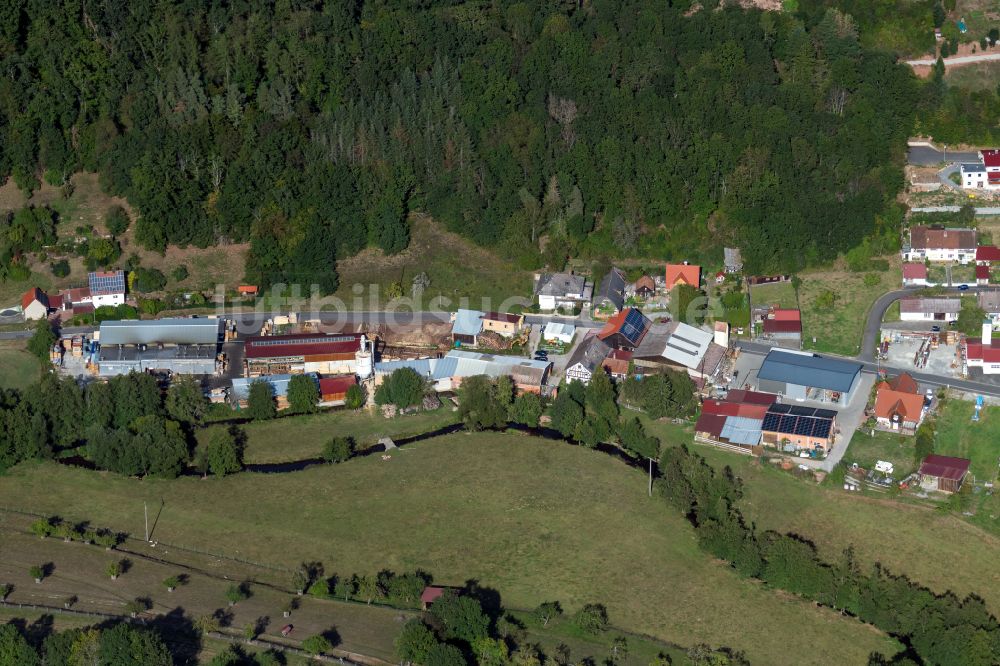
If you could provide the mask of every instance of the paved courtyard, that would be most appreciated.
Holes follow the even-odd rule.
[[[926,366],[917,367],[914,363],[914,359],[921,347],[921,340],[914,338],[903,338],[889,344],[888,357],[885,361],[887,365],[945,377],[961,377],[961,366],[957,345],[949,345],[941,344],[935,349],[931,350],[927,358]]]

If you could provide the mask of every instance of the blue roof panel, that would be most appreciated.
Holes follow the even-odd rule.
[[[758,372],[759,379],[781,382],[791,384],[842,392],[849,392],[856,378],[862,368],[861,363],[809,354],[804,354],[775,349],[771,349]]]

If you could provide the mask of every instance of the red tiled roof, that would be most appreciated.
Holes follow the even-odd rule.
[[[643,275],[636,281],[635,286],[636,290],[645,289],[651,291],[655,291],[655,282],[652,277],[647,275]]]
[[[319,380],[320,395],[334,395],[346,393],[349,388],[357,383],[356,379],[354,375],[337,375],[339,376],[324,377]]]
[[[879,384],[888,386],[891,390],[906,393],[919,393],[918,385],[916,381],[909,373],[904,372],[890,379],[884,381]]]
[[[976,261],[1000,261],[1000,248],[992,245],[977,246],[976,253]]]
[[[914,422],[918,421],[922,410],[924,401],[923,396],[912,393],[906,393],[893,390],[883,383],[877,392],[874,410],[877,418],[889,419],[895,414],[899,414],[905,421]]]
[[[802,329],[800,321],[769,319],[765,319],[763,323],[763,329],[764,333],[801,333]]]
[[[991,341],[991,346],[984,346],[981,342],[967,342],[966,347],[966,355],[969,360],[978,360],[987,363],[1000,363],[1000,341]]]
[[[800,310],[788,308],[773,308],[770,313],[772,319],[779,321],[801,321],[801,315]]]
[[[969,460],[961,458],[932,454],[927,456],[921,464],[918,472],[923,475],[960,481],[968,471],[970,464]]]
[[[255,285],[239,285],[237,288],[238,293],[243,294],[248,294],[250,295],[258,293],[258,287]]]
[[[635,330],[632,335],[622,334],[633,345],[638,346],[644,337],[650,326],[651,322],[639,311],[634,308],[625,308],[608,319],[604,326],[598,333],[598,339],[605,340],[612,335],[622,332],[622,327],[628,317],[633,311],[637,312],[642,321],[643,328],[641,331]],[[625,332],[632,332],[632,326]]]
[[[666,289],[672,289],[677,283],[684,283],[696,288],[700,285],[700,266],[680,264],[667,264],[665,269]]]
[[[273,358],[315,355],[352,353],[360,350],[360,340],[362,333],[325,336],[317,334],[300,334],[276,336],[256,336],[245,339],[245,358]]]
[[[421,602],[427,604],[432,603],[444,593],[444,588],[430,586],[426,586],[421,595]]]
[[[518,323],[521,319],[521,315],[507,313],[491,312],[487,312],[480,319],[495,321],[499,321],[507,323]]]
[[[695,425],[694,429],[696,433],[707,433],[715,437],[719,437],[727,419],[725,415],[701,413]]]
[[[987,175],[988,182],[992,183],[996,182],[1000,182],[1000,172],[988,172]]]
[[[904,279],[927,279],[927,268],[925,264],[919,263],[905,263],[902,267],[902,274]],[[977,259],[978,257],[978,249],[977,251]]]
[[[61,293],[53,295],[49,295],[49,307],[55,309],[61,309],[63,306],[63,297]]]
[[[986,149],[981,151],[980,152],[985,167],[1000,167],[1000,150],[994,149]]]
[[[740,403],[726,401],[712,400],[706,400],[702,407],[702,413],[713,414],[727,416],[736,416],[757,419],[763,419],[768,409],[767,405]]]
[[[910,233],[912,249],[971,249],[976,247],[976,233],[974,229],[954,228],[950,229],[930,227],[919,225],[911,228]]]
[[[82,303],[78,304],[74,304],[72,308],[74,315],[90,314],[94,312],[96,307],[91,303]]]
[[[773,394],[743,389],[735,389],[728,392],[726,400],[730,402],[740,402],[750,404],[769,406],[776,402],[777,396]]]
[[[39,301],[44,307],[49,307],[47,295],[40,288],[34,287],[28,291],[22,296],[21,302],[22,310],[27,308],[35,301]]]
[[[990,267],[985,265],[977,265],[975,268],[975,276],[977,280],[986,279],[984,280],[989,280],[990,276]]]
[[[85,299],[91,299],[91,293],[89,287],[82,287],[80,288],[75,288],[66,290],[62,292],[64,300],[74,304],[84,302]]]

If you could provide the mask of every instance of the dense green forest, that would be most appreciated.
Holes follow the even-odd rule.
[[[828,9],[805,24],[792,14],[720,9],[710,0],[697,12],[688,1],[617,0],[508,2],[344,0],[110,2],[15,0],[0,4],[0,135],[0,176],[11,174],[23,189],[35,188],[40,177],[57,184],[79,169],[96,170],[108,192],[126,196],[139,212],[135,235],[148,248],[250,241],[247,278],[265,284],[277,281],[317,282],[328,291],[338,286],[333,260],[372,245],[394,253],[408,245],[407,212],[420,209],[485,246],[496,246],[522,267],[559,266],[568,256],[643,255],[704,260],[721,257],[722,243],[739,244],[751,270],[791,270],[848,249],[879,227],[899,221],[887,208],[903,184],[901,164],[904,141],[912,128],[920,83],[890,55],[862,48],[853,19]]]

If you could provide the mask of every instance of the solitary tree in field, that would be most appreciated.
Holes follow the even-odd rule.
[[[551,602],[544,602],[537,607],[532,613],[533,619],[545,628],[551,620],[561,615],[563,610],[558,602],[553,601]]]
[[[112,561],[107,565],[106,569],[106,573],[110,578],[112,580],[116,580],[118,576],[122,573],[122,567],[120,561]]]
[[[179,578],[176,576],[170,576],[162,581],[163,586],[167,589],[168,592],[172,592],[179,586],[180,582]]]
[[[354,455],[355,445],[353,439],[349,437],[334,437],[324,446],[323,457],[326,461],[333,463],[338,463],[343,462],[349,459]]]
[[[218,429],[213,432],[210,438],[204,454],[205,465],[210,472],[218,477],[238,472],[243,468],[241,441],[242,437],[239,429],[234,428]]]
[[[301,647],[307,652],[313,655],[320,655],[325,653],[332,649],[333,647],[328,639],[322,635],[313,635],[304,640]]]
[[[238,585],[230,585],[225,592],[225,596],[230,606],[234,606],[238,602],[247,599],[250,595],[246,583]]]
[[[35,565],[29,568],[29,575],[33,578],[36,583],[41,583],[44,576],[44,572],[43,568],[37,565]]]

